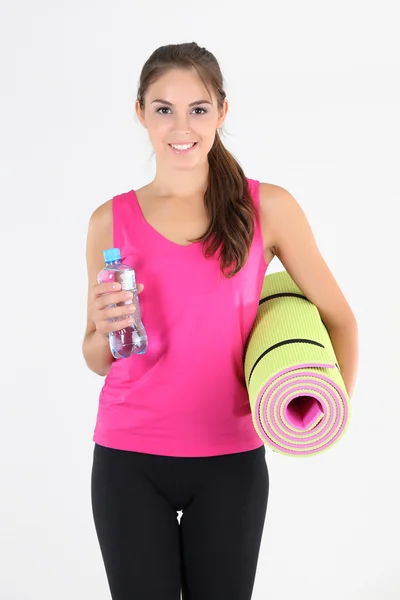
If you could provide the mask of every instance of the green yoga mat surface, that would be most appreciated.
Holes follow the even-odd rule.
[[[334,350],[328,332],[321,319],[318,310],[303,294],[285,270],[265,276],[257,317],[246,347],[244,368],[254,425],[259,436],[265,444],[277,452],[289,455],[302,456],[320,453],[329,448],[341,438],[346,429],[350,414],[349,398],[340,372]]]

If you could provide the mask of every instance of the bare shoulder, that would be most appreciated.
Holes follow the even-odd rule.
[[[300,204],[292,194],[286,189],[281,186],[269,183],[260,183],[260,210],[261,222],[266,243],[269,247],[278,250],[280,240],[287,235],[299,227],[307,228],[308,224],[306,216]],[[308,229],[308,235],[313,233]]]
[[[89,228],[93,228],[100,229],[106,228],[112,224],[112,199],[106,201],[100,205],[92,212],[89,223]]]
[[[91,215],[89,222],[87,237],[87,248],[88,254],[94,255],[98,255],[98,248],[100,247],[107,248],[112,246],[113,236],[113,225],[112,204],[112,200],[108,200],[97,207]]]
[[[112,204],[112,200],[108,200],[99,206],[93,211],[90,217],[86,244],[88,257],[97,257],[101,248],[101,255],[105,248],[111,248],[113,240],[113,225]]]
[[[260,212],[261,224],[265,241],[282,262],[287,261],[293,261],[293,255],[298,253],[300,245],[315,252],[316,246],[314,235],[307,218],[300,204],[289,191],[281,186],[269,183],[260,183]]]
[[[88,228],[86,244],[86,249],[87,263],[89,274],[89,279],[93,281],[94,277],[103,265],[103,250],[112,247],[113,243],[113,229],[112,206],[112,200],[108,200],[96,208],[91,215]]]
[[[260,198],[263,202],[267,202],[281,193],[288,192],[284,188],[278,185],[272,184],[273,183],[260,182],[260,189],[259,187]]]
[[[281,186],[270,183],[262,183],[260,185],[260,207],[262,216],[275,220],[287,214],[301,213],[302,210],[298,202],[289,191]]]

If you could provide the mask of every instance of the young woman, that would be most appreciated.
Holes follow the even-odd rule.
[[[92,504],[95,525],[113,600],[179,600],[181,588],[184,600],[251,600],[268,502],[269,480],[264,447],[254,428],[244,379],[243,351],[256,316],[264,275],[269,264],[276,255],[307,297],[316,304],[331,336],[348,392],[352,394],[357,367],[357,326],[353,313],[319,252],[307,219],[293,196],[282,187],[248,178],[222,142],[219,134],[228,110],[219,63],[210,52],[194,43],[160,46],[143,66],[136,102],[136,112],[151,141],[156,157],[156,176],[147,186],[118,195],[98,207],[91,217],[87,236],[88,316],[83,351],[88,368],[106,379],[100,397],[96,426],[92,480]],[[111,284],[97,284],[96,277],[103,266],[103,249],[119,247],[124,261],[135,269],[140,286],[140,305],[149,341],[147,353],[114,361],[106,335],[129,324],[131,320],[111,322],[109,318],[126,316],[126,308],[105,308],[126,299],[126,294]]]

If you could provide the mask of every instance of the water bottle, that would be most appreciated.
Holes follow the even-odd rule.
[[[132,324],[128,327],[108,334],[109,343],[112,354],[115,359],[126,358],[134,354],[142,354],[146,352],[148,340],[146,332],[141,319],[141,314],[136,284],[135,272],[131,267],[121,262],[121,255],[118,247],[104,250],[103,255],[105,263],[104,267],[100,272],[97,279],[98,283],[107,282],[117,282],[121,284],[123,291],[130,291],[133,295],[132,300],[128,300],[117,304],[110,304],[109,307],[128,305],[132,303],[135,305],[136,309],[132,316],[134,320]],[[119,317],[112,319],[117,321],[121,319]]]

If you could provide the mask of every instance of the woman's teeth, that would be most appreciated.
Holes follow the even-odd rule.
[[[177,145],[175,144],[171,144],[171,147],[175,149],[176,150],[187,150],[193,147],[194,145],[194,143],[190,143],[192,144],[181,144]]]

